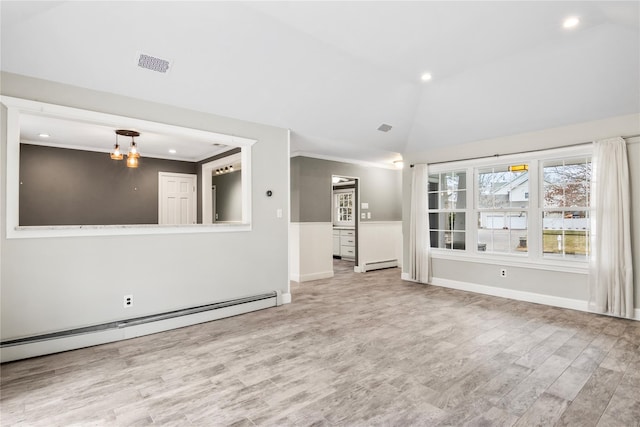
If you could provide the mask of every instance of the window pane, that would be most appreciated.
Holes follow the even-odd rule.
[[[438,193],[436,192],[431,192],[429,193],[428,194],[428,208],[431,209],[437,209],[439,208],[438,203]]]
[[[433,248],[438,248],[438,233],[439,232],[431,230],[433,231],[430,231],[430,247]]]
[[[590,224],[588,211],[547,211],[543,213],[543,252],[545,257],[567,258],[572,259],[586,259],[590,253]]]
[[[485,252],[516,253],[528,251],[527,246],[528,235],[527,226],[527,213],[524,211],[512,211],[508,212],[482,212],[478,214],[478,251]]]
[[[429,174],[428,189],[428,195],[429,209],[433,211],[429,213],[429,223],[431,247],[444,249],[459,250],[465,250],[466,214],[459,211],[466,208],[467,191],[466,186],[466,172],[451,171],[439,174]],[[439,212],[432,212],[438,208]]]
[[[430,230],[444,229],[446,221],[446,213],[429,213],[429,226]]]
[[[464,209],[466,206],[466,191],[444,191],[440,192],[440,209]]]
[[[456,232],[437,230],[439,231],[434,230],[430,232],[430,247],[435,248],[461,250],[465,249],[465,232]]]
[[[528,171],[516,172],[509,172],[509,166],[491,168],[478,169],[478,208],[493,208],[514,207],[527,208],[529,203],[529,190]]]
[[[543,181],[544,207],[588,207],[590,201],[591,159],[577,159],[579,160],[545,162],[543,168]]]
[[[441,174],[441,189],[445,189],[451,191],[466,189],[466,172],[449,172]]]

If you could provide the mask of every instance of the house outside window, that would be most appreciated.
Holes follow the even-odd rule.
[[[479,251],[503,253],[518,253],[527,252],[529,192],[529,183],[528,164],[523,164],[524,168],[517,172],[512,172],[509,165],[477,169],[476,175],[477,179],[478,238],[477,242]]]
[[[590,220],[589,216],[590,204],[591,158],[578,158],[574,159],[548,161],[543,163],[543,198],[542,219],[543,253],[545,257],[560,258],[586,259],[590,253]]]
[[[434,165],[429,168],[428,199],[429,230],[433,257],[469,257],[478,262],[540,264],[540,268],[585,269],[590,252],[590,210],[594,208],[591,204],[590,186],[591,178],[591,145],[522,154]]]

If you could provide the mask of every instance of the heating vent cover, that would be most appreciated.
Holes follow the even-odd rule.
[[[383,132],[387,132],[392,129],[392,126],[388,124],[383,123],[376,129]]]
[[[144,54],[140,54],[138,61],[138,66],[143,68],[162,73],[166,73],[170,67],[170,61]]]

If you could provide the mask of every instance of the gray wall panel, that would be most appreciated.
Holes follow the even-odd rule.
[[[242,192],[241,171],[238,170],[233,172],[212,176],[212,185],[216,185],[216,209],[218,216],[217,221],[221,222],[230,221],[240,222],[242,219]]]
[[[116,161],[110,159],[108,154],[88,151],[58,148],[26,144],[21,144],[20,157],[20,225],[25,226],[50,225],[103,225],[126,224],[158,224],[158,172],[167,172],[196,174],[196,163],[179,161],[141,157],[139,167],[134,169],[126,167],[126,160]]]
[[[361,221],[400,221],[402,217],[402,204],[401,193],[402,189],[401,172],[396,170],[362,166],[348,163],[299,156],[291,159],[291,166],[292,222],[331,222],[331,201],[332,175],[346,176],[359,178],[360,186],[360,203],[365,202],[369,204],[369,209],[364,209],[360,212],[371,212],[372,219],[361,219]]]

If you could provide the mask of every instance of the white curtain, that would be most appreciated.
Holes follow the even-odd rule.
[[[423,283],[428,283],[430,279],[429,258],[430,241],[429,234],[429,221],[427,213],[427,196],[428,174],[427,165],[423,164],[421,165],[415,165],[412,170],[411,202],[410,223],[409,273],[411,280],[417,281]]]
[[[589,281],[590,295],[589,307],[592,311],[622,317],[633,318],[634,305],[630,218],[631,212],[629,174],[626,145],[624,139],[618,137],[595,142],[592,167],[592,206],[595,205],[595,212],[592,208],[591,247],[591,257]]]

